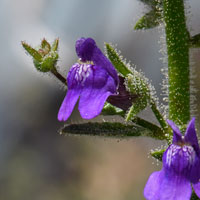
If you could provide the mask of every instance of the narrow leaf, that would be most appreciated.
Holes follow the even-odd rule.
[[[119,138],[143,136],[155,137],[154,136],[153,132],[149,130],[139,126],[135,125],[128,125],[120,123],[113,123],[109,122],[99,123],[94,123],[88,122],[90,123],[76,124],[67,125],[59,131],[61,134],[70,135],[83,135],[98,136],[115,137]]]
[[[154,28],[155,27],[159,25],[160,17],[161,17],[159,13],[156,9],[152,9],[151,11],[147,13],[140,19],[139,20],[134,27],[135,30],[146,29]]]
[[[132,72],[126,65],[122,60],[117,52],[110,44],[106,43],[105,45],[106,53],[108,57],[112,63],[119,73],[121,73],[123,76],[127,76],[127,74],[131,74]]]

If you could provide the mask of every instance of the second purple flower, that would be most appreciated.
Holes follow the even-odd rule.
[[[156,172],[152,173],[148,180],[144,190],[144,195],[147,200],[189,200],[192,194],[192,190],[191,183],[195,192],[198,197],[200,197],[200,149],[195,129],[195,119],[193,118],[190,122],[188,126],[184,137],[178,128],[172,121],[168,120],[169,124],[173,130],[173,143],[168,147],[163,156],[163,167],[161,171]]]

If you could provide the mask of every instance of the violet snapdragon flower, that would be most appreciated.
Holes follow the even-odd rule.
[[[182,136],[180,131],[172,121],[168,120],[168,124],[170,125],[173,130],[173,143],[168,147],[163,156],[163,166],[162,170],[152,173],[148,180],[144,190],[144,195],[147,200],[189,200],[191,196],[192,191],[191,182],[195,192],[198,197],[200,197],[200,181],[199,183],[200,175],[200,150],[196,133],[195,128],[195,119],[193,118],[190,122],[188,126],[184,137]]]
[[[82,118],[86,119],[90,119],[95,117],[100,114],[105,102],[109,96],[116,93],[119,81],[117,73],[115,69],[111,63],[107,58],[96,45],[95,41],[91,38],[80,38],[76,43],[76,52],[79,58],[80,58],[80,62],[75,63],[71,68],[68,74],[67,78],[68,90],[59,111],[58,116],[58,121],[65,121],[68,119],[72,112],[76,103],[79,98],[79,110]]]

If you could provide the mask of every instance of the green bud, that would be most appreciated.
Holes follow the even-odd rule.
[[[53,69],[56,65],[58,58],[58,54],[55,52],[50,55],[45,56],[42,60],[41,62],[36,61],[38,60],[33,60],[35,66],[37,70],[41,71],[42,72],[47,72]]]
[[[55,69],[55,67],[59,57],[57,50],[58,50],[58,44],[59,40],[57,39],[53,42],[52,46],[48,43],[46,39],[44,39],[41,41],[41,45],[37,48],[33,48],[29,45],[24,42],[22,42],[22,45],[24,48],[28,53],[30,55],[33,57],[33,62],[37,70],[41,72],[48,72],[54,69]]]
[[[142,74],[138,72],[133,68],[132,68],[123,61],[122,57],[110,44],[106,43],[105,45],[106,53],[108,57],[116,69],[125,79],[126,87],[130,93],[134,96],[137,96],[136,100],[134,97],[134,101],[127,114],[126,120],[130,120],[134,118],[135,115],[145,108],[146,108],[150,100],[150,92],[146,79]],[[111,114],[117,113],[114,109],[109,106],[105,106],[104,109],[104,113],[113,113]]]

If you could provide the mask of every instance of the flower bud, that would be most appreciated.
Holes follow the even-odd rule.
[[[48,72],[55,68],[57,62],[59,57],[57,50],[58,50],[58,44],[59,40],[57,39],[56,38],[52,45],[49,44],[46,39],[43,39],[39,48],[33,48],[29,45],[23,41],[22,40],[22,45],[29,55],[31,55],[33,59],[33,62],[37,70],[41,72]]]

